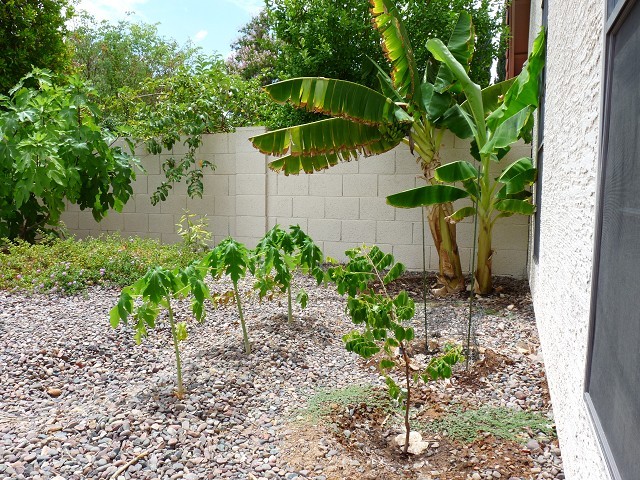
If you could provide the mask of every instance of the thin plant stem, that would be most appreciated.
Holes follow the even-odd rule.
[[[289,284],[287,289],[288,297],[288,322],[291,324],[293,321],[292,304],[292,300],[291,285]]]
[[[471,277],[471,283],[469,299],[469,306],[466,345],[465,366],[465,370],[469,371],[469,359],[471,355],[470,349],[471,337],[472,315],[473,303],[475,295],[475,263],[477,239],[478,219],[478,209],[479,203],[476,199],[474,202],[475,213],[474,220],[474,229],[472,247],[471,263],[470,267]],[[480,179],[480,170],[479,168],[477,179],[478,183]]]
[[[421,207],[422,219],[422,249],[423,271],[423,306],[424,324],[425,346],[425,354],[429,354],[428,327],[427,312],[427,308],[426,304],[427,300],[427,285],[426,262],[426,255],[425,248],[426,250],[425,239],[426,234],[425,225],[425,215],[424,211],[425,207]]]
[[[179,347],[179,343],[176,330],[174,319],[173,311],[170,304],[170,300],[167,296],[167,309],[168,313],[171,332],[172,336],[176,360],[177,374],[177,386],[176,395],[181,399],[184,395],[184,390],[182,376],[182,368]]]
[[[410,397],[411,390],[410,379],[411,375],[410,371],[409,358],[406,352],[406,347],[402,341],[400,346],[405,364],[405,376],[407,392],[405,407],[404,421],[405,425],[405,440],[403,452],[406,456],[409,447],[410,431],[409,412],[411,396]]]
[[[241,324],[243,335],[244,345],[246,354],[251,354],[251,349],[249,341],[248,334],[242,310],[241,301],[238,290],[237,283],[234,283],[234,294],[237,307]]]

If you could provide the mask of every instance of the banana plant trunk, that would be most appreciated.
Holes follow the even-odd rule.
[[[491,244],[492,236],[492,226],[491,219],[483,216],[479,215],[478,220],[479,224],[477,261],[477,265],[475,275],[475,282],[474,289],[477,294],[487,294],[491,293],[493,289],[492,282],[492,256],[493,252]]]
[[[453,207],[451,203],[447,203],[426,207],[428,221],[431,233],[439,258],[439,270],[438,281],[443,287],[436,292],[443,294],[457,292],[463,290],[465,285],[464,277],[461,266],[461,262],[456,237],[456,225],[447,221],[445,218],[453,213]]]

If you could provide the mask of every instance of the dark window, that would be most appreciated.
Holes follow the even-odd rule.
[[[596,233],[590,357],[587,377],[586,398],[614,478],[625,480],[640,480],[640,297],[640,18],[640,2],[621,0],[614,10],[615,17],[609,20],[606,40],[604,117],[602,125],[602,141],[599,183],[598,227]]]
[[[533,253],[533,260],[537,263],[539,259],[540,245],[540,226],[542,211],[542,189],[544,136],[544,124],[546,81],[546,65],[542,72],[542,78],[540,84],[539,105],[538,110],[537,149],[536,156],[537,180],[534,189],[535,193],[534,202],[536,206],[536,212],[534,216]],[[547,29],[548,21],[547,22],[548,14],[547,0],[543,0],[542,5],[542,24],[543,28]]]

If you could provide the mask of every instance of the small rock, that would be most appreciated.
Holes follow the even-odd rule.
[[[540,450],[540,446],[537,440],[533,439],[531,439],[527,442],[526,447],[527,449],[532,452],[536,452]]]
[[[52,397],[55,398],[59,397],[62,393],[62,390],[58,388],[53,388],[53,387],[47,389],[47,394]]]

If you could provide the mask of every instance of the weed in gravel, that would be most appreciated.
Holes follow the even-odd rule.
[[[530,436],[529,430],[535,433],[542,433],[548,436],[555,436],[551,421],[545,416],[536,412],[517,411],[513,409],[501,407],[483,407],[478,409],[472,409],[464,411],[460,410],[455,411],[440,419],[421,425],[425,430],[433,432],[446,432],[449,438],[467,443],[471,443],[477,439],[481,432],[487,433],[499,438],[516,441],[525,442]]]
[[[18,289],[36,292],[58,292],[71,294],[85,290],[89,285],[102,284],[122,287],[133,283],[144,275],[151,267],[160,266],[170,269],[185,266],[198,257],[193,252],[178,245],[162,245],[155,239],[131,238],[124,238],[116,234],[80,240],[70,239],[55,239],[44,243],[31,245],[25,242],[6,243],[0,255],[0,289]]]
[[[319,390],[313,395],[308,400],[306,409],[300,412],[303,417],[314,424],[331,414],[336,407],[341,408],[347,408],[351,405],[364,403],[370,407],[375,408],[379,408],[385,411],[390,411],[394,409],[392,402],[388,395],[384,391],[377,389],[372,385],[351,385],[346,387],[337,389],[325,389]]]

